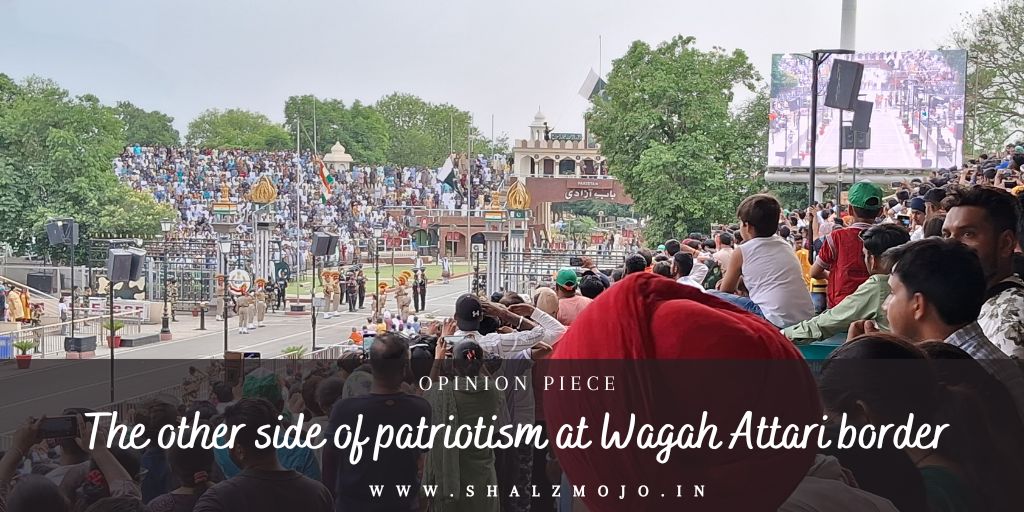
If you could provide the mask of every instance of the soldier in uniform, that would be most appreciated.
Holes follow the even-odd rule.
[[[347,275],[346,284],[346,300],[349,312],[355,312],[357,304],[357,293],[358,285],[356,276],[354,272],[350,271]]]
[[[358,290],[358,308],[363,310],[366,291],[367,279],[363,271],[360,269],[357,274],[356,279]]]
[[[337,309],[333,290],[333,275],[330,270],[326,270],[321,273],[321,279],[323,284],[322,288],[326,305],[326,310],[324,314],[324,319],[330,319],[334,314]]]
[[[176,317],[176,306],[179,296],[178,287],[176,282],[176,278],[172,277],[168,280],[166,291],[168,298],[168,307],[169,309],[168,314],[173,322],[177,322]]]
[[[399,282],[395,293],[397,306],[401,315],[401,318],[406,318],[409,314],[410,299],[408,295],[407,282],[404,276],[399,278]]]
[[[418,291],[419,299],[419,308],[415,311],[418,312],[425,310],[426,306],[426,297],[427,279],[425,275],[425,271],[422,269],[420,269],[419,274],[418,286],[414,291],[414,296]]]
[[[211,298],[211,303],[216,316],[216,321],[223,321],[224,317],[228,313],[224,299],[225,291],[225,277],[222,273],[215,276],[215,282]]]
[[[268,308],[270,307],[270,302],[275,301],[274,309],[275,313],[278,309],[276,302],[277,295],[276,282],[274,281],[269,281],[264,287],[264,291],[267,302]]]
[[[337,271],[332,271],[332,298],[331,307],[335,314],[336,315],[341,315],[340,306],[342,298],[341,274]]]
[[[247,293],[241,293],[236,300],[236,304],[238,316],[238,320],[239,334],[249,334],[250,314],[250,310],[253,300]]]
[[[255,297],[255,319],[257,327],[264,327],[264,321],[268,306],[267,301],[267,293],[265,289],[266,284],[266,280],[261,278],[256,280]]]
[[[288,280],[281,278],[277,280],[276,293],[277,291],[276,299],[275,310],[281,309],[284,307],[286,294],[287,292]]]
[[[413,273],[412,296],[414,311],[417,312],[421,311],[420,297],[418,292],[419,284],[421,278],[420,269],[418,268],[414,268]]]

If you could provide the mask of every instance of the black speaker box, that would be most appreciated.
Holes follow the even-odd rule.
[[[854,115],[852,123],[853,131],[856,132],[868,132],[873,109],[873,103],[869,101],[857,100],[854,106]]]
[[[132,253],[125,249],[109,249],[106,265],[107,269],[107,276],[109,280],[115,283],[124,282],[131,280],[132,264]]]
[[[128,251],[131,255],[131,267],[129,275],[129,280],[134,281],[140,278],[144,264],[146,253],[146,251],[138,248],[129,248]]]
[[[863,70],[863,64],[846,60],[834,59],[828,83],[824,102],[825,106],[845,110],[853,110],[859,93]]]
[[[59,227],[55,221],[50,221],[45,226],[50,246],[63,245],[65,241],[64,236],[64,232],[60,225]]]
[[[69,336],[64,338],[64,348],[66,352],[91,352],[96,350],[97,343],[95,335],[88,335],[86,336]]]
[[[55,275],[47,273],[29,273],[26,278],[26,285],[30,288],[35,289],[50,294],[54,293],[56,291],[55,280]]]
[[[337,236],[324,232],[314,232],[311,247],[312,256],[321,257],[331,255],[337,250],[338,238]]]

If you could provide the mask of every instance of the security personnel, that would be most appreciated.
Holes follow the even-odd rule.
[[[174,277],[170,277],[167,286],[166,293],[168,297],[169,316],[173,322],[177,322],[176,317],[176,307],[179,297],[178,286]]]
[[[346,300],[349,312],[355,312],[356,310],[358,300],[357,295],[358,286],[357,279],[354,272],[350,271],[347,273],[346,284]]]
[[[256,280],[255,299],[255,319],[257,327],[264,327],[265,316],[268,308],[267,301],[267,292],[265,291],[266,281],[261,278]]]
[[[332,280],[332,273],[329,269],[322,272],[321,277],[323,285],[322,288],[326,306],[326,310],[324,314],[324,318],[327,319],[331,318],[336,310],[336,305]]]
[[[224,318],[224,315],[228,314],[226,308],[224,299],[225,291],[225,277],[222,273],[215,276],[215,282],[212,293],[211,302],[213,309],[216,314],[216,320],[221,322]]]
[[[366,291],[367,279],[363,271],[360,269],[357,274],[356,279],[358,290],[358,308],[363,310]]]
[[[427,280],[424,269],[420,269],[418,276],[418,284],[414,286],[413,294],[419,298],[416,313],[425,310],[426,306],[426,296]]]
[[[332,271],[331,276],[331,283],[332,295],[330,307],[333,312],[337,315],[340,315],[340,306],[342,297],[341,276],[340,272],[336,271]]]
[[[239,334],[248,334],[251,320],[251,310],[253,302],[253,298],[244,292],[236,298],[236,303],[238,318]]]

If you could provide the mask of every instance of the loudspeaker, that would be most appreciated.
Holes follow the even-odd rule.
[[[338,236],[323,232],[314,232],[311,247],[312,256],[321,257],[331,255],[337,250],[338,240]]]
[[[842,129],[842,149],[852,149],[863,150],[870,149],[870,145],[871,139],[870,135],[871,131],[869,127],[866,131],[854,131],[851,126],[844,126]]]
[[[63,229],[54,221],[50,221],[45,226],[50,245],[52,246],[63,245],[65,241]]]
[[[964,124],[962,121],[956,121],[954,127],[954,135],[955,139],[959,140],[963,140]]]
[[[45,226],[50,245],[63,245],[70,242],[77,245],[79,240],[77,223],[72,219],[52,219]]]
[[[859,93],[864,64],[846,60],[834,59],[828,83],[824,102],[824,106],[845,110],[853,110]]]
[[[854,106],[854,115],[852,123],[853,131],[856,132],[867,132],[869,129],[871,117],[873,109],[873,103],[869,101],[857,100]]]
[[[139,279],[143,268],[146,254],[146,251],[138,248],[129,248],[128,251],[131,255],[131,265],[129,277],[129,280],[134,281]]]
[[[90,352],[95,351],[97,343],[95,335],[91,335],[87,336],[83,336],[65,337],[64,342],[64,350],[67,352]]]
[[[125,249],[109,249],[106,264],[108,279],[114,283],[131,281],[132,263],[132,253]]]

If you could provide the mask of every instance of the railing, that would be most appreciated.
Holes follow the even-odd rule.
[[[32,354],[42,358],[49,356],[58,355],[64,352],[64,338],[70,335],[72,322],[68,321],[4,332],[0,332],[0,339],[9,337],[11,343],[24,340],[32,341],[38,344]],[[78,318],[74,322],[76,335],[97,335],[97,348],[107,346],[105,332],[102,326],[109,321],[109,316],[105,314]],[[143,320],[141,311],[125,311],[114,315],[115,321],[120,320],[124,323],[123,328],[117,332],[119,336],[139,334]],[[13,358],[16,351],[12,348],[9,357]],[[83,315],[89,315],[88,310],[81,310]]]

